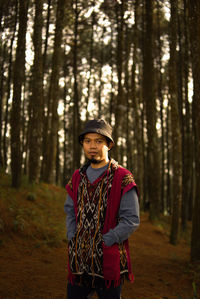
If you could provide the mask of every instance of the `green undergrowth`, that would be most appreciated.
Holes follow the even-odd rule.
[[[23,238],[30,239],[35,241],[36,246],[40,246],[44,244],[51,246],[60,246],[65,239],[65,216],[63,208],[66,196],[65,189],[54,185],[42,183],[31,185],[27,182],[26,178],[24,178],[21,189],[11,188],[11,177],[8,175],[0,173],[0,245],[1,245],[14,235]]]

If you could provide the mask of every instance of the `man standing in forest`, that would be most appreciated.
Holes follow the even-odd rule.
[[[67,299],[87,299],[95,290],[100,299],[120,299],[121,295],[121,285],[126,277],[133,282],[133,275],[131,269],[130,253],[128,243],[128,238],[134,230],[135,231],[139,224],[139,209],[137,188],[132,174],[126,169],[120,166],[114,159],[110,159],[108,154],[114,145],[111,126],[102,119],[87,121],[85,128],[79,137],[79,142],[83,147],[85,155],[88,160],[84,166],[74,172],[72,178],[66,186],[68,194],[64,209],[67,215],[66,221],[68,242],[68,276]]]

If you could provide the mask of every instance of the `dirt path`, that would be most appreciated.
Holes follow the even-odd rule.
[[[187,299],[194,298],[193,295],[192,283],[195,275],[192,270],[189,264],[189,249],[185,242],[181,242],[179,246],[173,246],[168,243],[168,238],[165,233],[161,229],[150,224],[146,215],[142,217],[142,223],[140,227],[130,240],[130,246],[135,277],[135,284],[126,283],[123,287],[123,299],[141,299],[145,298],[150,299],[166,298]],[[37,247],[33,244],[17,237],[13,237],[12,239],[4,240],[3,245],[0,246],[0,298],[7,298],[12,299],[35,298],[66,298],[66,244],[63,242],[63,247],[57,248]]]

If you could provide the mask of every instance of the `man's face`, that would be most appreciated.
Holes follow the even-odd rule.
[[[112,147],[112,142],[108,147],[108,144],[106,138],[100,134],[94,133],[89,133],[85,135],[83,141],[83,146],[84,152],[86,156],[91,162],[93,164],[99,164],[99,168],[100,167],[104,165],[108,162],[108,152],[111,147]]]

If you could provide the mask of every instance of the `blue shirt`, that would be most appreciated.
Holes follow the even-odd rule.
[[[139,214],[139,206],[137,193],[134,187],[127,192],[122,196],[119,211],[119,222],[114,229],[110,229],[107,233],[103,235],[103,240],[106,246],[110,246],[116,243],[121,243],[125,240],[136,230],[139,225],[140,221]],[[67,199],[64,206],[64,210],[67,215],[66,219],[67,235],[68,240],[72,239],[76,232],[76,220],[73,199],[67,194]],[[87,168],[86,173],[89,180],[92,183],[100,176],[102,175],[104,171],[108,168],[108,164],[103,167],[99,168],[92,168],[91,165]]]

